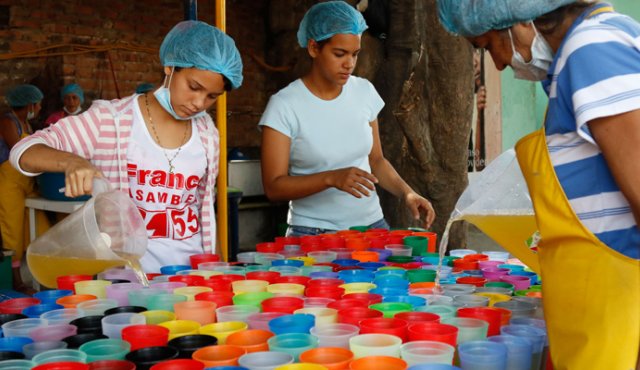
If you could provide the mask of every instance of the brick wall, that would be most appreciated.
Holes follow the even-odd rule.
[[[0,0],[0,7],[9,10],[9,27],[0,28],[0,54],[16,53],[59,44],[100,45],[130,44],[153,49],[152,53],[114,49],[108,52],[75,54],[36,58],[0,60],[0,98],[12,86],[23,83],[34,83],[45,93],[41,118],[62,106],[59,96],[60,89],[65,83],[78,82],[85,91],[85,109],[95,99],[113,99],[117,97],[116,81],[121,98],[133,93],[137,85],[142,82],[161,83],[163,76],[157,55],[157,50],[164,36],[174,24],[183,19],[183,2],[179,0],[95,0],[90,2],[83,0],[54,1],[50,0]],[[227,0],[227,31],[235,39],[245,64],[244,83],[240,90],[231,92],[228,99],[229,121],[229,146],[259,146],[259,139],[256,124],[267,100],[264,90],[266,75],[249,55],[263,56],[265,40],[264,36],[266,0]],[[198,19],[214,24],[214,0],[199,0],[198,5]],[[3,110],[7,109],[6,104],[0,104]]]

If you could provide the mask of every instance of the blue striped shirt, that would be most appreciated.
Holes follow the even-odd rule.
[[[587,123],[594,119],[620,114],[640,109],[640,24],[629,17],[615,12],[602,12],[595,15],[594,11],[610,5],[597,3],[574,22],[558,51],[551,67],[552,75],[543,84],[549,96],[549,108],[545,126],[550,156],[558,178],[574,211],[585,226],[603,242],[617,251],[636,259],[640,258],[640,230],[636,224],[629,204],[614,180],[600,149],[591,134]]]

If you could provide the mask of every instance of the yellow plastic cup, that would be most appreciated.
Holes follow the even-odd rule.
[[[228,336],[234,333],[245,330],[249,327],[245,322],[237,321],[228,321],[226,322],[222,322],[205,325],[199,328],[199,333],[201,334],[213,336],[218,339],[218,344],[225,344]]]
[[[261,292],[265,292],[267,287],[270,283],[268,281],[260,280],[239,280],[231,282],[233,292],[236,294],[246,293]]]
[[[212,276],[221,275],[224,273],[221,271],[215,271],[201,270],[197,270],[189,273],[189,275],[193,275],[202,276],[206,279],[210,278]]]
[[[295,260],[299,260],[303,262],[304,264],[304,266],[310,266],[314,264],[316,260],[311,257],[305,256],[298,256],[296,257],[291,257],[287,259]]]
[[[349,283],[340,285],[340,287],[344,288],[344,294],[357,293],[368,293],[369,290],[377,288],[376,287],[376,285],[371,283],[359,282],[355,282],[357,283]]]
[[[186,286],[188,287],[183,287],[177,288],[173,290],[173,294],[186,296],[188,302],[189,301],[194,301],[195,299],[195,295],[205,292],[209,292],[213,291],[213,289],[209,287],[195,286]]]
[[[308,307],[306,308],[302,308],[294,311],[294,314],[311,314],[315,316],[315,326],[318,327],[323,326],[328,324],[332,324],[337,322],[337,311],[336,309],[320,307]]]
[[[169,329],[169,340],[179,337],[188,335],[197,334],[199,329],[202,326],[198,322],[190,320],[171,320],[173,321],[168,321],[158,324],[158,325]]]
[[[151,310],[142,312],[140,313],[145,316],[147,324],[156,325],[169,321],[172,321],[176,319],[175,313],[169,311],[161,310]]]
[[[278,283],[274,284],[271,284],[266,287],[266,291],[274,294],[274,296],[281,296],[300,297],[304,296],[305,285],[300,284],[286,283]]]
[[[77,295],[82,295],[87,294],[96,296],[98,298],[107,298],[106,293],[106,287],[112,284],[112,281],[102,280],[85,280],[83,281],[79,281],[74,283],[74,288]]]
[[[507,295],[498,293],[481,292],[479,293],[473,293],[476,295],[486,297],[489,299],[489,306],[492,307],[495,303],[507,301],[511,300],[511,297]]]
[[[328,368],[324,366],[318,364],[308,363],[296,363],[294,364],[289,364],[277,367],[273,370],[328,370]]]

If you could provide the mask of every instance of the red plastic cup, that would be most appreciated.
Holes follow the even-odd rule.
[[[215,302],[218,308],[226,306],[233,305],[233,299],[234,293],[230,291],[214,291],[212,292],[205,292],[195,295],[194,300],[199,301],[197,300],[205,301]]]
[[[343,284],[345,284],[344,280],[335,278],[324,278],[320,279],[313,279],[309,281],[306,285],[308,288],[317,288],[334,287],[338,287]]]
[[[274,284],[281,275],[279,272],[271,271],[252,271],[247,273],[246,274],[246,279],[249,280],[261,280],[269,282],[269,284]]]
[[[350,293],[345,295],[344,294],[343,299],[354,299],[363,300],[367,301],[367,306],[378,303],[381,303],[383,298],[382,295],[373,293]]]
[[[172,360],[166,361],[153,365],[149,370],[202,370],[206,367],[204,364],[198,361],[191,359],[176,359]]]
[[[460,258],[453,261],[454,266],[454,269],[461,270],[477,270],[479,267],[478,262],[473,260],[465,260],[464,258]]]
[[[305,290],[305,297],[313,297],[328,298],[336,300],[339,300],[344,294],[345,289],[340,287],[329,286],[331,287],[307,287]]]
[[[232,289],[231,282],[227,281],[219,280],[214,280],[206,279],[202,284],[201,282],[201,286],[210,288],[215,292],[232,292]]]
[[[509,324],[511,317],[511,311],[507,309],[498,307],[488,307],[491,309],[496,311],[500,313],[500,325],[502,326],[509,325]]]
[[[344,323],[359,326],[361,320],[375,318],[379,318],[383,316],[383,314],[381,311],[373,310],[367,307],[355,307],[351,308],[345,309],[338,311],[338,323]]]
[[[403,263],[397,264],[397,266],[405,269],[408,270],[418,269],[422,267],[424,263],[420,262],[409,262],[407,263]]]
[[[51,363],[47,363],[36,366],[31,369],[33,370],[89,370],[89,365],[84,363],[76,362],[53,362]]]
[[[428,340],[436,341],[446,343],[455,347],[457,342],[458,328],[452,325],[443,324],[432,322],[423,322],[419,323],[411,324],[408,327],[408,333],[409,341]]]
[[[264,300],[261,304],[263,312],[278,312],[292,314],[295,310],[300,309],[304,307],[304,300],[300,298],[294,297],[286,297],[274,297]]]
[[[489,323],[488,331],[487,336],[500,335],[501,319],[502,313],[498,311],[488,307],[469,307],[467,308],[458,308],[457,313],[457,317],[473,318],[483,320]]]
[[[94,361],[89,364],[89,370],[135,370],[136,368],[135,363],[129,361],[123,360],[101,360],[99,361]]]
[[[57,284],[57,288],[61,290],[71,290],[75,293],[75,288],[74,286],[75,282],[82,281],[91,280],[94,278],[90,275],[66,275],[64,276],[59,276],[56,280]]]
[[[344,239],[338,236],[323,236],[321,239],[322,245],[323,245],[325,249],[338,248],[345,248],[345,243]]]
[[[204,254],[198,254],[192,255],[189,257],[192,270],[193,269],[198,269],[198,265],[201,263],[208,262],[219,262],[220,260],[220,256],[216,254],[206,253],[202,253]]]
[[[280,276],[276,281],[276,283],[287,283],[298,284],[306,286],[307,284],[311,279],[310,277],[306,276]]]
[[[390,244],[403,244],[404,240],[403,242],[404,236],[402,235],[397,235],[389,234],[387,237],[387,243]]]
[[[329,303],[326,308],[330,308],[338,310],[347,309],[355,307],[368,307],[369,303],[365,300],[359,299],[341,299]]]
[[[407,339],[407,331],[408,323],[404,320],[393,318],[388,318],[378,317],[380,318],[364,319],[359,322],[360,330],[359,334],[368,334],[373,333],[394,335],[400,338],[405,342]]]
[[[346,248],[350,249],[353,251],[366,251],[369,247],[370,249],[370,243],[367,239],[361,238],[348,238],[345,242]]]
[[[282,246],[282,250],[283,249],[285,245],[300,245],[301,239],[300,241],[300,237],[296,237],[292,236],[286,237],[287,236],[283,237],[276,237],[274,240],[275,244]]]
[[[202,285],[205,281],[205,276],[193,275],[175,275],[169,277],[169,282],[183,282],[187,284],[187,286],[204,286]]]
[[[438,234],[430,232],[431,231],[421,231],[419,232],[413,233],[414,236],[423,236],[428,239],[427,240],[427,252],[431,253],[435,253],[438,240]]]
[[[469,261],[477,261],[475,262],[481,261],[485,261],[489,259],[490,258],[486,255],[482,254],[470,254],[464,256],[463,259]]]
[[[487,279],[482,277],[471,276],[467,276],[465,277],[461,277],[456,279],[456,283],[459,284],[468,284],[473,285],[477,287],[482,287],[487,281]]]
[[[256,246],[256,251],[260,253],[277,253],[281,251],[284,247],[284,245],[279,245],[275,243],[258,243]]]
[[[163,275],[160,273],[147,273],[145,274],[146,276],[148,281],[152,281],[155,277]]]
[[[29,297],[23,298],[15,298],[7,300],[0,302],[0,313],[11,314],[20,314],[25,308],[36,305],[41,303],[40,299]]]
[[[393,230],[389,231],[389,234],[394,236],[399,235],[403,237],[410,236],[414,234],[414,232],[410,230],[402,229],[398,229],[400,230]]]
[[[166,346],[169,338],[169,329],[156,325],[134,325],[123,328],[121,334],[123,340],[130,343],[132,352],[133,351],[141,348],[159,346]]]
[[[396,370],[404,370],[408,367],[407,363],[403,360],[398,358],[387,356],[367,356],[356,360],[352,361],[349,368],[352,370],[369,370],[373,369]]]
[[[409,323],[426,322],[435,322],[440,323],[440,316],[434,313],[426,312],[411,311],[409,312],[402,312],[395,314],[394,318],[398,319],[403,320]]]

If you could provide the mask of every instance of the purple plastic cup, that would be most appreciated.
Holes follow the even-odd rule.
[[[76,335],[77,333],[77,328],[75,325],[67,324],[57,324],[55,325],[51,325],[39,327],[34,329],[29,332],[29,336],[36,342],[49,341],[59,341],[69,336]]]
[[[129,292],[139,290],[143,288],[143,285],[139,283],[123,283],[121,284],[114,284],[106,287],[106,296],[110,299],[114,299],[118,302],[118,306],[125,306],[129,305],[129,298],[128,296]]]

